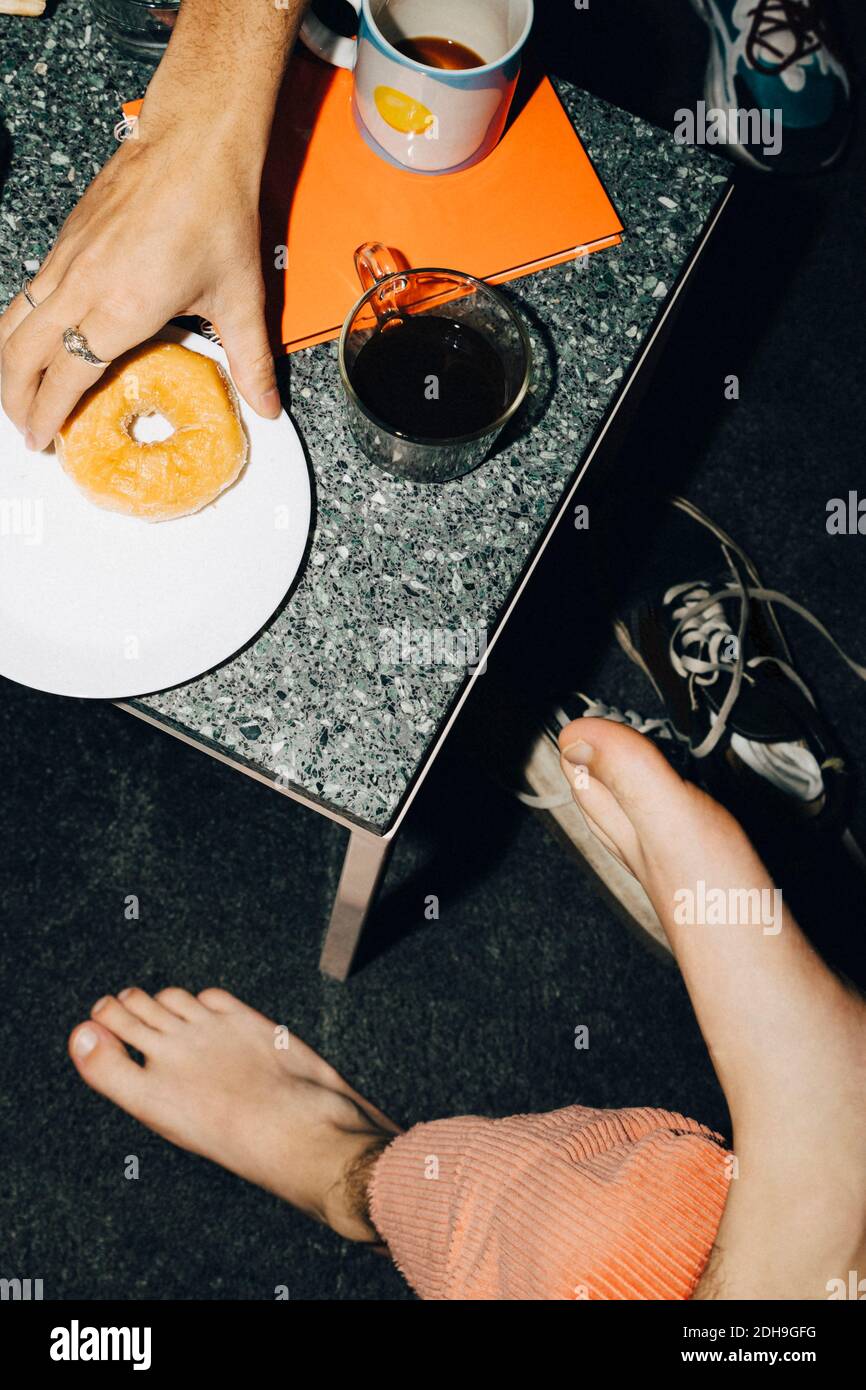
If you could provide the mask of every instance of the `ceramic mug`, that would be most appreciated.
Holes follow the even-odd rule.
[[[338,36],[311,12],[300,30],[303,41],[319,58],[354,72],[353,111],[360,133],[374,151],[392,163],[420,173],[437,174],[453,172],[480,162],[495,147],[503,132],[520,70],[521,52],[533,22],[533,0],[350,0],[361,19],[357,39]],[[399,50],[402,43],[430,37],[464,47],[483,61],[481,66],[448,68],[419,61]]]

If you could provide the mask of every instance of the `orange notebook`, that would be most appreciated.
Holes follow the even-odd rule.
[[[339,336],[344,318],[361,293],[353,262],[353,250],[364,241],[381,241],[402,255],[408,265],[452,267],[497,284],[620,242],[622,225],[549,80],[525,71],[509,124],[498,147],[480,165],[442,176],[418,175],[390,165],[369,148],[356,129],[351,109],[352,74],[328,66],[299,48],[293,57],[281,96],[263,180],[263,259],[272,332],[289,352]],[[133,116],[141,103],[129,103],[123,110]]]

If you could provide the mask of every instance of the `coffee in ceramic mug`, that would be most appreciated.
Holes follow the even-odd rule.
[[[533,22],[533,0],[350,0],[361,18],[357,38],[337,36],[317,15],[314,6],[303,23],[301,35],[308,47],[324,60],[354,71],[352,109],[361,137],[386,161],[420,173],[439,174],[465,169],[483,160],[496,146],[504,130],[520,70],[522,50]]]
[[[431,36],[421,36],[402,39],[394,45],[403,55],[423,65],[449,71],[468,70],[484,66],[484,59],[470,48],[454,39]]]

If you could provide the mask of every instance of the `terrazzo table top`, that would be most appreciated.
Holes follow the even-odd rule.
[[[494,458],[460,481],[433,487],[396,481],[361,456],[345,425],[335,343],[304,350],[291,357],[291,411],[311,458],[315,493],[314,531],[302,576],[287,605],[255,644],[215,672],[177,689],[138,702],[140,711],[334,813],[386,833],[461,690],[483,634],[493,635],[501,614],[729,181],[729,167],[714,156],[678,145],[670,135],[563,82],[556,87],[625,225],[623,245],[505,286],[527,318],[540,370],[523,425],[502,442]],[[114,52],[85,2],[61,0],[50,19],[0,19],[0,97],[7,175],[0,198],[0,302],[4,307],[50,247],[60,225],[112,149],[120,102],[142,92],[150,70]]]

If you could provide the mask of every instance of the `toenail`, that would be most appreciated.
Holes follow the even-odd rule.
[[[581,740],[580,740],[568,746],[562,753],[562,758],[574,765],[588,765],[592,758],[594,753],[592,746]]]
[[[133,987],[127,987],[119,992],[117,996],[118,1000],[123,1000],[132,993]],[[104,1001],[100,1001],[101,1004]]]
[[[99,1039],[94,1030],[84,1027],[77,1034],[74,1045],[74,1051],[77,1056],[81,1058],[88,1056],[97,1045]]]
[[[109,1001],[111,996],[106,995],[100,998],[93,1006],[91,1012],[95,1013],[102,1009]]]

